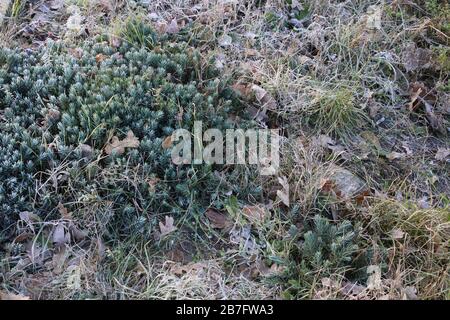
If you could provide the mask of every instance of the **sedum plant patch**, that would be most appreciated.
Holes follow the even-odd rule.
[[[83,214],[84,209],[95,208],[107,217],[106,223],[115,234],[120,236],[148,232],[156,223],[154,216],[168,214],[176,217],[184,214],[197,215],[212,205],[219,208],[231,193],[243,199],[261,190],[252,184],[253,174],[245,169],[225,168],[215,165],[173,165],[169,149],[163,144],[176,128],[191,130],[195,120],[202,120],[205,127],[222,129],[253,126],[252,122],[245,119],[240,102],[224,77],[211,67],[203,65],[198,51],[179,38],[158,38],[149,27],[141,25],[137,33],[126,33],[120,42],[100,36],[76,46],[51,41],[37,51],[0,48],[0,229],[7,231],[19,218],[20,212],[32,212],[44,220],[58,214],[58,204],[62,203],[76,214]],[[234,181],[244,174],[252,177]]]

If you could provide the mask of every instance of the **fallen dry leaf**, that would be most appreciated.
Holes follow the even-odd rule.
[[[400,229],[396,228],[392,230],[391,231],[391,235],[393,239],[401,239],[403,238],[405,233]]]
[[[324,148],[328,148],[335,145],[335,142],[330,136],[326,135],[320,135],[316,137],[313,137],[312,144],[316,146],[316,145],[321,147]]]
[[[261,123],[266,123],[267,119],[268,121],[268,117],[266,111],[266,110],[254,107],[254,106],[249,105],[247,108],[247,112],[251,117],[253,119]]]
[[[395,151],[388,153],[386,156],[386,158],[392,161],[392,160],[399,159],[403,159],[407,156],[406,155],[405,153],[393,152]]]
[[[171,21],[168,25],[166,29],[166,32],[170,34],[174,34],[179,32],[179,28],[178,26],[177,19],[175,18],[171,20]]]
[[[83,56],[83,49],[79,48],[69,48],[67,49],[70,54],[77,59],[81,59]]]
[[[381,276],[381,270],[379,266],[377,265],[369,265],[367,268],[367,274],[369,275],[367,281],[367,288],[370,290],[380,290],[382,285]]]
[[[111,143],[109,143],[105,146],[105,150],[106,154],[110,155],[113,153],[120,155],[124,153],[125,152],[125,148],[135,148],[139,147],[139,140],[135,137],[133,132],[130,130],[127,134],[126,138],[122,139],[124,140],[119,140],[118,136],[113,136],[112,140],[111,138]]]
[[[373,5],[368,7],[365,14],[361,15],[357,23],[354,27],[354,35],[350,45],[354,47],[358,45],[362,45],[370,41],[378,41],[380,37],[380,30],[382,30],[382,6]]]
[[[438,150],[435,155],[435,159],[439,161],[442,161],[446,159],[450,154],[450,149],[446,148],[438,148]]]
[[[430,203],[427,198],[428,197],[423,197],[417,201],[418,204],[421,209],[429,209],[430,207]]]
[[[113,5],[111,0],[98,0],[97,3],[102,9],[108,13],[112,11],[113,9]]]
[[[154,21],[156,21],[160,19],[159,15],[156,12],[152,12],[148,14],[148,18]]]
[[[257,50],[250,48],[246,48],[244,52],[245,56],[250,57],[258,56],[259,53],[258,50]]]
[[[319,135],[318,137],[314,137],[311,144],[316,145],[330,150],[336,155],[338,155],[347,160],[350,156],[347,151],[345,147],[336,143],[332,138],[327,135]]]
[[[412,155],[413,153],[413,152],[410,147],[406,141],[403,141],[402,144],[403,149],[406,151],[406,155]]]
[[[96,245],[97,253],[100,258],[103,258],[105,255],[107,248],[107,246],[106,246],[100,236],[96,240]]]
[[[20,212],[19,215],[20,219],[29,224],[35,223],[36,222],[40,222],[41,220],[39,216],[33,213],[26,211],[22,212]]]
[[[52,268],[53,273],[57,274],[61,274],[64,270],[64,266],[67,258],[68,256],[67,252],[66,247],[62,247],[54,253],[52,258],[52,262],[53,270]]]
[[[332,278],[325,277],[321,279],[321,284],[325,287],[331,288],[335,288],[336,289],[340,287],[340,283],[337,281],[330,279]]]
[[[115,48],[117,48],[121,46],[122,42],[122,41],[119,37],[113,36],[111,36],[110,41],[111,46]]]
[[[81,287],[81,270],[79,266],[75,265],[72,265],[67,268],[66,272],[68,273],[66,284],[69,289],[75,290],[79,290]]]
[[[314,60],[309,57],[305,55],[300,55],[298,58],[298,59],[301,64],[305,64],[314,63]]]
[[[283,273],[286,269],[286,267],[275,263],[271,265],[269,270],[269,274],[273,275],[277,275]]]
[[[161,33],[161,35],[166,33],[167,29],[168,26],[166,22],[162,21],[158,21],[157,23],[156,21],[155,28],[156,26],[156,30],[160,35]]]
[[[163,149],[169,149],[172,145],[173,143],[172,136],[169,136],[167,137],[163,140],[162,145]]]
[[[68,19],[66,23],[66,27],[71,31],[78,32],[80,32],[82,28],[83,17],[79,12],[75,11]]]
[[[402,54],[402,62],[407,72],[412,71],[429,68],[432,63],[432,50],[426,49],[418,48],[415,43],[410,43],[404,50]]]
[[[275,263],[272,264],[270,268],[268,268],[262,261],[257,267],[260,274],[265,277],[269,277],[279,275],[285,271],[287,267],[279,265]]]
[[[61,114],[59,110],[55,109],[49,109],[45,117],[47,121],[52,121],[54,122],[59,120],[61,116]]]
[[[58,206],[58,210],[61,215],[62,218],[70,220],[72,218],[71,213],[69,213],[67,208],[65,208],[63,204],[60,202],[59,201],[57,208]]]
[[[176,264],[171,267],[170,271],[174,274],[180,276],[184,275],[185,274],[197,274],[207,268],[208,267],[204,264],[206,263],[198,262],[192,263],[194,262],[184,265]]]
[[[160,179],[156,177],[152,177],[154,178],[150,178],[146,180],[149,187],[149,191],[152,193],[154,193],[156,189],[156,187]]]
[[[224,54],[219,54],[217,55],[216,55],[214,64],[217,69],[221,70],[225,67],[226,59],[226,58]]]
[[[419,107],[424,105],[426,110],[427,104],[431,106],[436,102],[437,98],[433,91],[428,88],[424,83],[416,81],[410,84],[408,92],[409,92],[410,100],[408,104],[408,109],[411,111],[416,111]],[[428,113],[430,111],[424,110]]]
[[[70,232],[73,238],[76,242],[79,242],[85,239],[88,235],[87,231],[81,230],[73,224],[72,223],[69,227]]]
[[[277,190],[276,195],[277,193],[278,198],[287,206],[291,205],[290,204],[289,197],[289,185],[288,180],[286,177],[282,176],[280,177],[278,177],[278,182],[280,183],[283,188],[283,190]]]
[[[239,83],[237,83],[232,86],[233,90],[243,97],[244,98],[249,99],[251,95],[252,92],[251,85],[247,84]]]
[[[256,98],[261,101],[264,97],[268,94],[266,90],[261,87],[257,85],[252,85],[252,89],[255,94]]]
[[[370,101],[369,99],[368,106],[369,114],[370,118],[375,119],[378,113],[382,107],[382,105],[378,102],[375,101],[371,99]]]
[[[370,146],[374,147],[377,151],[382,151],[382,147],[380,143],[379,139],[376,134],[371,131],[366,130],[361,133],[361,137],[367,142],[368,142]]]
[[[347,281],[346,281],[342,284],[342,288],[341,289],[343,294],[347,296],[352,295],[358,295],[362,293],[366,288],[366,287],[357,284],[356,282],[354,283]]]
[[[181,263],[185,262],[186,258],[184,253],[181,249],[177,248],[174,248],[166,252],[166,258],[171,261]]]
[[[19,294],[15,294],[9,293],[2,291],[0,291],[0,300],[30,300],[30,297]]]
[[[409,300],[417,300],[419,299],[417,295],[417,289],[415,287],[411,286],[408,286],[403,289],[403,293],[406,299]]]
[[[107,58],[105,55],[100,53],[101,54],[97,54],[95,58],[97,63],[101,63],[103,61]]]
[[[270,214],[264,207],[257,205],[253,206],[244,206],[242,210],[243,215],[251,222],[254,223],[263,223],[269,216],[270,218]]]
[[[205,215],[209,221],[212,227],[213,228],[222,229],[226,229],[230,228],[233,224],[233,221],[226,215],[220,212],[213,208],[209,208],[205,213]]]
[[[430,125],[433,130],[442,134],[445,135],[447,134],[447,130],[444,124],[444,120],[443,120],[442,116],[435,114],[432,105],[428,102],[424,100],[423,102],[425,106],[425,111],[426,117]]]
[[[93,154],[93,148],[90,146],[86,144],[80,144],[81,156],[84,158],[90,158]]]
[[[11,0],[4,0],[0,1],[0,25],[3,21],[4,17],[5,17],[9,7]]]
[[[13,242],[21,243],[26,241],[32,238],[34,234],[29,232],[24,232],[16,236]]]
[[[223,47],[227,47],[231,45],[232,43],[232,38],[228,35],[224,35],[220,37],[218,41],[219,45]]]
[[[70,241],[70,237],[69,233],[66,233],[65,230],[63,223],[58,223],[56,227],[54,228],[53,233],[53,242],[57,245],[64,245],[62,244],[67,243]]]
[[[42,221],[41,220],[39,216],[33,213],[26,211],[22,212],[20,212],[19,215],[20,219],[25,222],[29,229],[30,228],[34,233],[34,223],[38,223]]]
[[[50,251],[46,244],[41,245],[38,243],[33,239],[32,239],[26,243],[25,247],[30,263],[34,265],[42,266],[47,259],[51,257]]]
[[[382,12],[382,7],[373,5],[368,7],[367,11],[366,28],[369,30],[381,30],[382,28],[381,24]]]
[[[173,217],[169,216],[165,216],[165,223],[159,222],[160,234],[160,238],[161,238],[167,235],[176,230],[178,229],[173,225],[174,221]]]
[[[416,107],[418,105],[417,101],[423,90],[424,89],[419,87],[411,90],[410,91],[410,101],[408,104],[408,109],[411,111],[413,111]]]
[[[434,113],[434,106],[437,100],[437,98],[434,92],[426,87],[422,82],[414,82],[410,84],[409,90],[410,100],[407,106],[410,111],[420,112],[424,112],[429,124],[433,130],[442,134],[445,135],[447,134],[447,130],[444,124],[444,121],[441,115]]]
[[[266,108],[270,110],[274,110],[278,107],[276,101],[266,90],[261,87],[257,85],[252,85],[252,87],[251,88],[258,102],[262,104],[262,107]]]

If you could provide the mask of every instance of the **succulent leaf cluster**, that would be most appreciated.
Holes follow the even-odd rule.
[[[86,199],[109,209],[112,213],[112,225],[121,234],[146,231],[154,214],[177,214],[189,212],[193,214],[212,204],[218,205],[229,191],[244,196],[260,190],[249,185],[223,182],[243,173],[227,170],[225,180],[220,166],[177,166],[172,163],[170,152],[160,145],[177,128],[192,130],[194,121],[203,120],[204,127],[224,129],[252,125],[242,114],[242,106],[225,78],[220,76],[212,67],[202,64],[200,53],[180,39],[157,38],[147,26],[147,34],[142,32],[137,40],[132,36],[115,46],[107,38],[99,36],[74,48],[62,42],[48,42],[46,46],[34,51],[0,48],[0,227],[3,231],[17,221],[19,212],[31,211],[43,217],[56,213],[57,203],[72,204],[70,210],[77,210]],[[122,154],[105,154],[104,149],[113,136],[122,139],[131,131],[139,141],[139,147],[126,149]],[[239,125],[231,115],[236,115],[242,120]],[[146,37],[152,41],[142,41]]]

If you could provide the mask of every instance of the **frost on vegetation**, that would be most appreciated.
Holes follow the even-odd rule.
[[[115,43],[101,36],[73,48],[61,42],[48,42],[48,46],[32,52],[0,48],[0,109],[4,111],[0,115],[0,211],[9,213],[0,215],[0,225],[5,228],[18,219],[20,212],[28,211],[41,217],[56,211],[57,203],[76,203],[72,209],[84,207],[78,200],[93,198],[110,203],[115,214],[110,227],[117,232],[146,234],[157,221],[149,222],[147,217],[158,212],[164,212],[177,219],[177,215],[185,211],[202,212],[213,202],[216,207],[222,207],[229,187],[218,182],[221,178],[215,172],[221,167],[202,166],[194,173],[190,168],[172,164],[170,150],[165,142],[176,128],[191,130],[195,119],[202,119],[207,126],[222,129],[253,126],[252,122],[247,120],[238,98],[213,66],[200,68],[200,54],[181,40],[169,41],[170,33],[159,38],[151,28],[136,22],[129,22],[134,24],[124,31],[124,41]],[[257,186],[251,183],[243,188],[237,184],[234,191],[242,196],[258,192]],[[71,22],[80,22],[80,13],[76,7],[71,7]],[[230,121],[229,116],[240,114],[240,123]],[[65,192],[74,187],[75,193]],[[233,179],[231,170],[227,175]]]
[[[69,17],[67,20],[66,26],[68,30],[77,34],[81,32],[82,28],[82,25],[84,18],[81,14],[79,7],[75,5],[72,5],[67,8],[67,13],[71,15]]]

